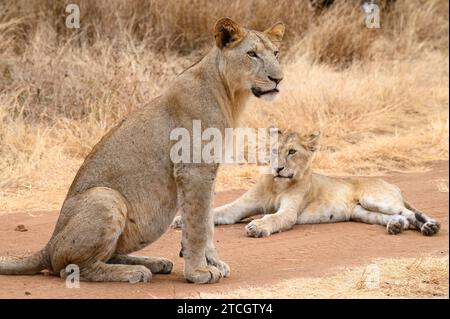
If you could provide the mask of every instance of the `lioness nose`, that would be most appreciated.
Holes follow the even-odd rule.
[[[283,167],[278,167],[276,170],[277,173],[279,173],[285,168]]]
[[[274,78],[270,76],[268,76],[269,79],[274,82],[278,85],[283,79],[284,78]]]

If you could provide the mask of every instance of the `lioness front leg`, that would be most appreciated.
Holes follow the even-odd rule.
[[[219,269],[219,270],[223,276],[224,277],[228,277],[230,274],[230,267],[224,262],[220,260],[217,254],[217,252],[214,245],[213,238],[212,236],[208,241],[205,252],[205,256],[207,264],[215,267]],[[185,235],[186,233],[184,230],[182,237],[181,245],[181,249],[179,255],[182,258],[185,254],[186,239]],[[183,223],[180,222],[180,225],[183,226]],[[211,225],[212,228],[215,225]]]
[[[213,236],[209,236],[207,244],[205,254],[206,260],[208,265],[211,265],[219,269],[223,277],[228,277],[230,274],[230,268],[225,262],[221,261],[219,257],[215,248]],[[214,231],[214,223],[212,217],[209,222],[209,227],[212,229],[210,230],[213,235]]]
[[[213,238],[212,206],[213,190],[217,166],[205,164],[176,164],[174,174],[179,188],[183,222],[182,231],[182,239],[183,255],[185,263],[184,271],[185,277],[189,282],[200,283],[214,283],[220,280],[224,275],[214,264],[218,264],[220,260],[218,258],[213,245],[211,245]],[[215,262],[208,264],[208,257]]]
[[[279,210],[275,214],[267,215],[260,219],[256,219],[249,223],[246,227],[246,232],[248,236],[253,237],[265,237],[269,236],[274,233],[284,231],[289,229],[293,227],[297,221],[298,211],[298,206],[293,203],[282,203]]]

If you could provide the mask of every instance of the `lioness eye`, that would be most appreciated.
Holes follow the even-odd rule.
[[[253,51],[249,51],[248,53],[247,51],[247,55],[253,58],[257,58],[258,57],[257,54]]]
[[[288,153],[290,155],[292,155],[296,153],[297,151],[293,149],[290,149]]]

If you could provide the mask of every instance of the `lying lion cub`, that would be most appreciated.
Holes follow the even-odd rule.
[[[253,215],[264,214],[262,218],[251,221],[246,227],[247,235],[253,237],[265,237],[277,232],[288,230],[295,224],[330,223],[344,221],[354,221],[375,224],[385,225],[389,234],[397,234],[406,229],[416,229],[428,236],[436,234],[440,228],[440,224],[413,207],[404,199],[399,188],[380,179],[359,177],[340,178],[321,175],[312,172],[311,165],[314,154],[318,148],[319,134],[314,134],[304,138],[295,133],[279,134],[278,165],[275,175],[262,175],[256,185],[235,201],[214,210],[214,218],[215,224],[232,224]],[[181,219],[177,216],[172,223],[174,227],[181,227]]]

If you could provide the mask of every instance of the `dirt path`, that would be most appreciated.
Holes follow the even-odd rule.
[[[180,231],[170,229],[162,238],[138,254],[170,257],[174,262],[174,272],[169,275],[155,275],[150,284],[92,283],[81,283],[80,289],[66,289],[64,281],[59,278],[41,275],[33,276],[0,276],[0,298],[133,298],[196,297],[200,292],[211,293],[244,287],[269,285],[284,279],[309,276],[320,276],[331,274],[336,267],[350,267],[370,262],[373,258],[388,257],[407,257],[448,255],[449,247],[449,207],[448,192],[439,191],[439,182],[446,181],[448,188],[448,161],[434,164],[433,170],[425,173],[403,174],[392,174],[385,179],[400,186],[407,198],[417,207],[440,221],[442,226],[441,231],[436,237],[423,237],[419,232],[409,231],[397,236],[389,236],[381,226],[350,223],[295,226],[293,230],[260,239],[246,238],[244,231],[244,224],[216,227],[216,244],[223,259],[228,262],[232,269],[232,276],[223,280],[218,284],[205,286],[189,284],[184,281],[182,273],[182,259],[178,258],[180,235]],[[0,216],[0,255],[20,256],[29,254],[43,247],[51,235],[59,212],[52,211],[35,214],[12,214]],[[242,191],[231,191],[224,193],[219,193],[216,198],[217,205],[230,201],[242,193]],[[20,224],[24,224],[29,231],[21,232],[13,230]]]

